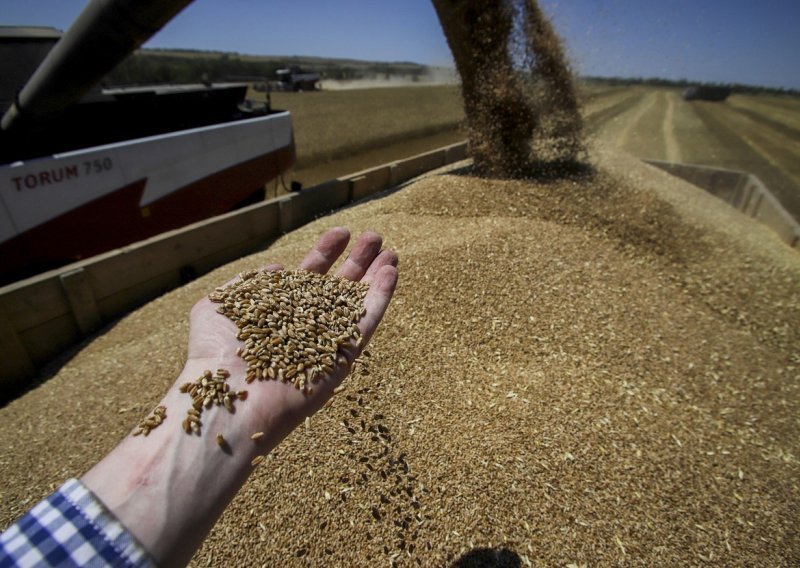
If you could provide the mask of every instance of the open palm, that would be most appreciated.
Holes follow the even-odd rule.
[[[381,251],[382,238],[374,232],[364,232],[354,245],[350,254],[337,271],[336,275],[355,281],[362,281],[370,285],[365,301],[366,312],[357,325],[365,341],[359,349],[353,344],[343,352],[349,364],[337,364],[333,371],[316,382],[312,395],[306,395],[288,383],[269,381],[247,385],[243,382],[248,366],[235,352],[243,343],[236,338],[237,327],[230,319],[216,312],[219,306],[205,297],[193,307],[190,317],[190,331],[187,367],[210,369],[224,368],[231,372],[230,385],[235,390],[247,389],[249,395],[247,404],[242,407],[243,418],[253,430],[270,427],[274,433],[288,433],[300,420],[318,410],[330,397],[335,387],[339,385],[347,374],[353,361],[368,342],[384,314],[394,291],[397,280],[397,255],[389,250]],[[297,268],[323,274],[327,273],[346,248],[350,238],[349,230],[340,227],[329,230],[322,235]],[[283,270],[279,264],[267,265],[266,270]]]

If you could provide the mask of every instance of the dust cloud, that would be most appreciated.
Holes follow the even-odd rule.
[[[320,89],[325,90],[347,90],[381,88],[410,87],[453,85],[457,85],[459,81],[458,75],[453,68],[429,67],[423,75],[393,75],[378,77],[370,77],[348,80],[324,79],[320,82]]]

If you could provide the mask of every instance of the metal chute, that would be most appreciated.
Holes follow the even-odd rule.
[[[15,101],[2,118],[1,125],[3,131],[23,129],[53,115],[81,98],[108,72],[151,37],[193,0],[92,0],[52,50],[18,94]]]

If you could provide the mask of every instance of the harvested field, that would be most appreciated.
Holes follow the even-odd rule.
[[[800,217],[800,100],[773,96],[733,95],[725,103],[687,102],[681,99],[679,90],[642,87],[608,87],[589,84],[581,88],[586,130],[596,141],[625,150],[641,158],[684,162],[742,170],[758,175],[793,215]],[[295,94],[273,93],[274,106],[291,110],[294,116],[298,154],[297,179],[308,185],[455,142],[467,136],[458,129],[464,115],[457,86],[381,89]],[[386,107],[396,112],[385,113]]]
[[[349,175],[362,170],[399,160],[454,144],[464,141],[464,133],[459,129],[455,127],[451,130],[447,130],[437,134],[425,136],[420,138],[412,137],[407,140],[386,145],[379,145],[371,149],[362,151],[350,156],[329,161],[313,163],[306,167],[296,169],[292,178],[302,183],[304,187],[310,187],[343,176]],[[272,196],[272,186],[268,195]]]
[[[726,102],[683,101],[679,89],[649,89],[637,87],[612,89],[596,93],[586,102],[585,113],[589,131],[598,139],[643,158],[701,164],[745,171],[757,175],[770,189],[794,217],[800,220],[800,100],[770,96],[732,95]]]
[[[188,311],[195,301],[239,271],[273,262],[295,265],[322,230],[337,225],[380,231],[401,257],[398,292],[373,343],[370,374],[354,374],[332,406],[312,418],[309,430],[298,429],[256,470],[194,559],[194,565],[447,565],[496,553],[519,565],[700,565],[800,565],[800,392],[800,257],[768,230],[698,190],[625,155],[595,149],[596,175],[563,180],[532,182],[476,179],[463,170],[428,176],[396,192],[321,219],[276,241],[267,251],[229,264],[139,309],[90,342],[47,383],[0,410],[2,498],[0,525],[5,526],[65,478],[82,474],[151,410],[181,368],[185,353]]]
[[[431,86],[427,87],[405,87],[390,89],[371,89],[344,91],[326,91],[310,93],[272,93],[273,107],[292,111],[298,157],[297,168],[301,169],[313,164],[351,156],[378,146],[384,146],[414,138],[420,138],[455,129],[464,117],[457,86]]]
[[[306,93],[272,93],[273,107],[292,111],[297,153],[297,161],[293,178],[307,187],[377,165],[404,158],[463,140],[464,136],[459,129],[463,114],[458,86],[436,86],[360,89]],[[255,100],[264,100],[264,93],[251,92],[250,96]]]

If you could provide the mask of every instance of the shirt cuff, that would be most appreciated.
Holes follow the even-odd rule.
[[[142,568],[156,566],[147,552],[102,503],[78,479],[70,479],[0,535],[0,566],[113,566]]]

